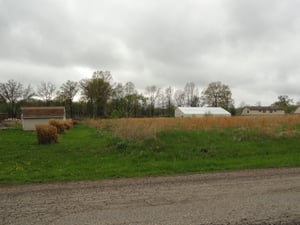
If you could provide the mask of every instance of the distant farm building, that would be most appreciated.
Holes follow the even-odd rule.
[[[298,107],[294,112],[294,114],[300,114],[300,106],[298,106]]]
[[[241,115],[244,116],[251,116],[268,115],[284,115],[285,113],[285,111],[281,109],[276,107],[266,106],[246,106],[242,111]]]
[[[52,119],[65,120],[65,107],[22,107],[21,110],[22,113],[21,116],[23,130],[35,130],[35,125],[38,124],[48,124],[49,120]]]
[[[195,117],[214,116],[231,116],[231,114],[227,111],[224,109],[220,107],[177,107],[175,110],[175,117]]]

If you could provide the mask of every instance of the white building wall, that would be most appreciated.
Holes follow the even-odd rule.
[[[26,118],[24,119],[23,117],[22,122],[22,126],[23,130],[25,130],[30,131],[30,130],[34,131],[36,128],[34,127],[38,124],[43,124],[47,125],[49,124],[49,120],[51,119],[64,120],[64,118]]]
[[[175,117],[183,117],[184,115],[182,111],[180,109],[176,108],[175,111]]]
[[[230,113],[225,110],[221,108],[213,107],[185,107],[181,108],[176,108],[175,111],[175,117],[185,117],[183,118],[190,117],[198,118],[202,117],[211,116],[217,117],[215,116],[226,117],[230,117],[231,115]]]
[[[285,114],[284,110],[263,110],[263,109],[259,111],[260,110],[253,110],[249,108],[244,108],[241,114],[242,115],[254,115],[252,116],[259,115],[283,115]]]
[[[300,105],[295,111],[294,113],[296,114],[300,114]]]

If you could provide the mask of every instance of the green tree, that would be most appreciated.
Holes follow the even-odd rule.
[[[95,71],[91,79],[84,79],[80,81],[80,86],[82,91],[82,95],[85,101],[86,100],[88,104],[89,105],[88,110],[93,118],[98,117],[104,117],[105,115],[105,111],[108,99],[109,99],[112,94],[112,86],[109,82],[113,79],[112,78],[109,71]]]
[[[219,82],[213,82],[209,84],[207,88],[203,90],[201,99],[203,100],[202,105],[207,105],[211,107],[221,107],[227,110],[228,110],[233,107],[233,103],[232,94],[230,89],[228,85],[225,85],[218,81]]]
[[[278,95],[278,100],[271,105],[274,106],[284,110],[286,113],[290,113],[296,109],[296,106],[293,105],[293,99],[289,98],[289,96],[287,95],[280,95],[279,97]]]
[[[143,99],[143,96],[139,95],[135,87],[134,83],[130,82],[128,82],[124,85],[120,84],[122,83],[117,84],[113,90],[113,94],[111,104],[111,111],[112,117],[136,117],[141,115],[141,111]]]

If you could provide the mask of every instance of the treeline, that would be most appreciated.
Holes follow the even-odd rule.
[[[90,118],[109,117],[158,117],[156,116],[170,117],[174,116],[174,109],[178,106],[188,106],[195,107],[204,105],[225,108],[235,115],[232,96],[230,88],[220,82],[212,82],[201,93],[193,82],[187,82],[183,89],[176,90],[170,86],[164,89],[160,88],[155,85],[150,85],[146,87],[144,93],[139,93],[133,82],[121,83],[114,83],[110,71],[95,71],[91,78],[83,79],[79,81],[68,81],[64,83],[58,88],[52,82],[41,82],[35,89],[31,85],[25,86],[17,81],[11,79],[4,83],[0,83],[0,113],[7,113],[13,116],[20,113],[21,106],[65,106],[68,117],[75,118],[92,117]]]

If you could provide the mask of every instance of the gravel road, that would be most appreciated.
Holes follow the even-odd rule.
[[[27,225],[31,224],[68,225],[92,225],[96,224],[119,225],[152,225],[159,224],[163,225],[238,224],[300,224],[300,168],[291,168],[287,169],[270,169],[188,175],[111,180],[70,182],[13,186],[0,186],[0,225]]]

